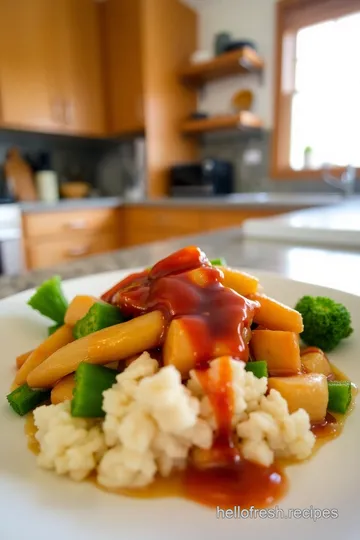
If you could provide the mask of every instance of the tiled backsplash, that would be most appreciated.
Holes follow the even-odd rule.
[[[229,160],[235,165],[236,191],[241,192],[256,192],[261,191],[284,192],[334,192],[336,189],[326,184],[320,179],[315,181],[303,180],[272,180],[269,176],[269,172],[271,145],[271,132],[264,131],[260,134],[251,136],[239,133],[208,135],[203,139],[202,148],[202,156]],[[258,164],[247,165],[244,158],[248,150],[256,150],[255,154],[259,155],[262,158]],[[360,191],[359,181],[356,189]]]
[[[121,183],[121,169],[119,165],[122,156],[121,151],[126,150],[128,145],[122,145],[117,141],[64,136],[6,130],[0,130],[0,162],[3,166],[8,149],[14,146],[18,148],[23,155],[31,156],[39,152],[50,153],[51,165],[58,174],[59,182],[63,182],[77,174],[85,181],[89,182],[93,187],[100,188],[107,173],[106,164],[110,157],[119,155],[118,160],[114,159],[111,171],[112,182],[115,186],[117,182]]]
[[[70,175],[79,172],[84,180],[89,182],[104,195],[122,195],[124,187],[135,170],[134,144],[128,141],[114,140],[89,139],[74,137],[0,130],[0,163],[4,162],[7,151],[11,146],[16,146],[25,154],[43,151],[50,153],[53,166],[59,176],[60,182],[68,179]],[[295,181],[281,181],[271,180],[268,173],[269,167],[271,144],[271,133],[266,131],[251,136],[236,132],[204,136],[201,144],[203,158],[209,157],[230,160],[235,165],[236,187],[236,192],[256,192],[261,191],[284,192],[332,192],[336,190],[322,181],[299,180]],[[260,157],[260,162],[247,164],[246,155],[250,158],[248,150],[253,157]],[[360,192],[359,182],[357,188]]]

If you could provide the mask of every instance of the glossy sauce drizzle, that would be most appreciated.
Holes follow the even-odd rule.
[[[221,282],[223,275],[221,270],[212,266],[198,247],[189,247],[179,251],[159,262],[151,269],[127,277],[102,296],[103,300],[117,306],[128,316],[137,316],[152,310],[161,310],[167,322],[164,338],[169,325],[173,319],[180,320],[182,326],[192,343],[196,356],[196,368],[206,368],[210,360],[223,355],[228,355],[246,361],[248,360],[248,343],[249,329],[258,303],[244,298],[232,290],[224,287]]]

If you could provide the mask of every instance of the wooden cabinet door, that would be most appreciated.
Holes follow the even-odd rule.
[[[1,102],[1,121],[3,125],[21,128],[52,130],[61,123],[61,90],[58,83],[54,46],[54,34],[53,30],[56,25],[56,10],[51,2],[47,0],[0,0],[0,80]]]
[[[101,135],[105,133],[105,121],[104,86],[100,37],[100,23],[98,5],[94,0],[61,0],[66,10],[64,19],[65,25],[62,45],[61,68],[64,80],[64,122],[68,130],[80,134]]]
[[[108,0],[101,5],[102,25],[102,30],[104,42],[105,68],[105,76],[107,92],[108,112],[108,118],[109,128],[112,134],[136,133],[144,131],[144,121],[142,53],[142,28],[143,0]]]

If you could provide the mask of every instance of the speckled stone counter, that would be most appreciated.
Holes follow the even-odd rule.
[[[99,197],[79,199],[66,199],[51,203],[38,201],[21,203],[20,206],[23,213],[35,213],[81,209],[102,208],[110,208],[128,206],[167,207],[184,207],[234,209],[245,209],[245,208],[289,210],[300,207],[326,206],[341,202],[344,198],[338,193],[267,193],[255,192],[253,193],[238,193],[225,196],[201,197],[164,197],[152,200],[148,199],[133,201],[127,200],[122,197]]]
[[[122,269],[149,266],[174,251],[188,245],[199,245],[210,258],[225,257],[229,265],[243,268],[265,270],[303,281],[336,288],[360,295],[360,252],[346,251],[340,248],[326,249],[319,247],[305,247],[267,241],[248,240],[243,238],[241,227],[207,234],[189,236],[135,247],[80,260],[73,263],[41,271],[32,272],[18,277],[0,277],[0,298],[7,296],[38,285],[45,279],[57,273],[64,279]]]

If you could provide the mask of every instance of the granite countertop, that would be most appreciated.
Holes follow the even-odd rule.
[[[244,268],[265,270],[302,281],[335,288],[360,295],[360,253],[339,248],[326,249],[314,246],[309,247],[249,239],[243,237],[242,229],[237,227],[212,233],[188,236],[121,250],[107,254],[96,256],[46,270],[31,272],[19,277],[0,277],[0,298],[38,285],[45,279],[55,274],[59,275],[64,279],[134,267],[144,267],[149,266],[174,251],[188,245],[199,245],[210,258],[225,257],[229,265]]]
[[[290,208],[324,206],[339,203],[344,199],[340,194],[334,193],[267,193],[239,193],[226,196],[208,197],[174,197],[176,198],[167,197],[151,200],[146,199],[134,201],[127,200],[122,197],[99,197],[79,199],[66,199],[53,203],[45,203],[40,201],[20,203],[20,206],[23,213],[33,213],[92,208],[110,208],[126,206],[142,205],[156,207],[162,206],[181,207],[206,207],[229,208],[233,209],[240,208]]]

